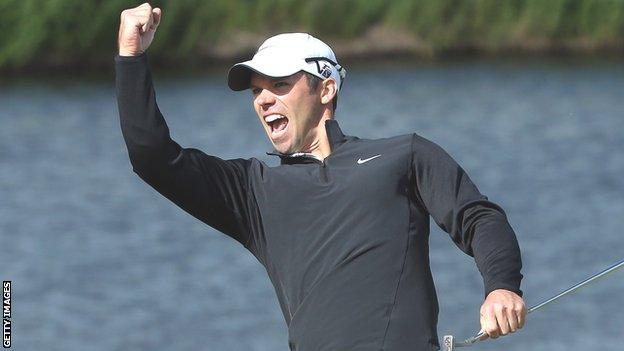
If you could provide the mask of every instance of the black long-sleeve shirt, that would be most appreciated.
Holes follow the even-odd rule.
[[[462,168],[440,147],[416,134],[370,140],[344,135],[334,119],[326,123],[332,153],[323,161],[307,156],[281,156],[281,165],[272,168],[256,158],[224,160],[195,149],[181,147],[170,138],[168,127],[157,106],[146,55],[116,58],[117,96],[122,130],[134,171],[157,191],[200,220],[235,239],[251,252],[266,269],[275,289],[288,328],[290,349],[300,351],[376,351],[435,350],[439,348],[436,329],[438,304],[429,264],[428,242],[430,217],[445,231],[462,251],[473,256],[484,280],[485,294],[500,288],[520,293],[521,257],[515,235],[502,209],[482,195]]]

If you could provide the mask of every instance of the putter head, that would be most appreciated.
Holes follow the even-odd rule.
[[[454,349],[454,339],[452,335],[445,335],[443,338],[443,343],[442,348],[443,346],[443,351],[453,351]]]

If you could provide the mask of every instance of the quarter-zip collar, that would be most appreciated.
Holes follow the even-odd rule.
[[[329,140],[330,146],[330,151],[334,151],[336,147],[337,147],[346,141],[346,137],[341,130],[337,121],[333,119],[328,119],[325,123],[326,132]]]
[[[304,152],[297,152],[289,154],[285,154],[281,153],[276,150],[271,151],[266,154],[280,157],[282,164],[305,163],[310,163],[314,162],[323,163],[323,160],[321,160],[313,154]],[[343,133],[337,121],[333,119],[329,119],[325,121],[325,126],[326,132],[330,146],[330,152],[333,152],[335,149],[346,141],[346,137]]]

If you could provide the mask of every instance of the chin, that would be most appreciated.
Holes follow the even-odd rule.
[[[276,151],[277,151],[282,154],[290,154],[294,152],[296,152],[286,145],[280,144],[282,145],[277,145],[273,144]]]
[[[291,140],[287,139],[279,142],[272,140],[271,141],[276,151],[283,154],[288,154],[293,153],[298,151],[292,144]]]

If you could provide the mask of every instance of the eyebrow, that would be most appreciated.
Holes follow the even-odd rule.
[[[287,80],[291,78],[294,74],[290,76],[280,77],[268,77],[264,76],[272,83],[276,83],[275,82]],[[251,78],[250,80],[250,89],[259,88],[259,87],[251,83]]]

